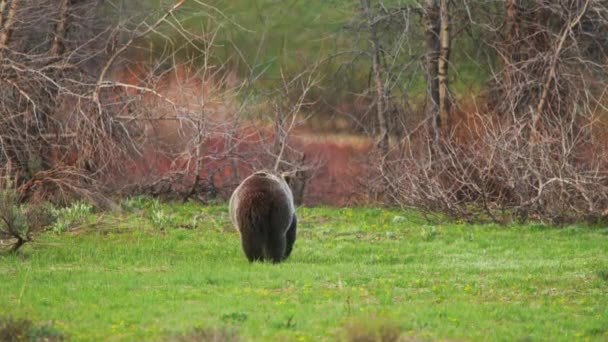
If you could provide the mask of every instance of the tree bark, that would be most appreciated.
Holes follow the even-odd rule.
[[[228,138],[229,150],[231,166],[231,170],[232,180],[233,184],[238,185],[239,181],[238,163],[237,154],[235,143],[236,138],[237,140],[239,125],[239,115],[238,111],[234,111],[233,118],[233,124],[232,129]]]
[[[4,49],[7,45],[12,31],[12,26],[14,22],[16,12],[19,4],[19,0],[12,0],[9,4],[8,11],[6,15],[3,19],[2,31],[0,34],[0,49]],[[6,6],[6,2],[0,4],[1,6]],[[2,12],[4,12],[4,8],[2,8]],[[5,13],[1,13],[2,15]]]
[[[67,29],[68,23],[67,24],[68,18],[69,4],[70,0],[61,0],[60,9],[60,15],[56,26],[54,31],[54,35],[51,47],[49,53],[52,57],[56,57],[62,54],[64,49],[64,45],[63,43]]]
[[[369,0],[361,0],[363,14],[367,22],[372,50],[372,68],[374,83],[376,94],[376,106],[379,129],[377,141],[377,146],[384,156],[388,155],[389,147],[388,122],[386,116],[387,104],[386,93],[383,81],[381,66],[380,64],[381,48],[375,25],[374,19],[371,12]]]
[[[439,34],[440,25],[439,22],[439,11],[438,0],[425,0],[424,13],[426,49],[427,94],[426,109],[427,116],[431,121],[431,132],[433,140],[437,143],[439,139],[440,120],[439,109],[440,98],[439,93],[438,68],[438,62],[440,53]]]
[[[273,169],[276,173],[281,171],[281,164],[284,163],[283,161],[285,149],[287,142],[287,135],[284,128],[283,123],[284,121],[280,110],[278,105],[275,105],[274,135],[273,148],[273,152],[276,157],[275,162]]]
[[[4,19],[4,15],[7,3],[8,3],[8,0],[0,0],[0,28],[3,27]]]
[[[440,128],[445,131],[449,130],[451,123],[451,117],[450,113],[451,107],[451,98],[449,90],[449,81],[448,76],[451,47],[449,1],[450,0],[440,0],[440,30],[439,34],[440,48],[440,55],[438,60],[439,112],[439,120]]]
[[[193,183],[190,189],[183,198],[183,202],[187,202],[195,193],[197,189],[198,185],[200,181],[200,176],[202,168],[202,153],[203,143],[204,137],[203,137],[205,129],[204,124],[205,111],[204,108],[201,110],[201,114],[197,121],[197,130],[195,156],[195,178]]]
[[[521,39],[521,15],[522,7],[520,3],[521,0],[505,0],[504,10],[505,16],[505,36],[506,40],[505,45],[508,50],[508,56],[510,56],[510,60],[504,62],[508,65],[511,63],[516,63],[522,60],[521,48],[519,42]]]

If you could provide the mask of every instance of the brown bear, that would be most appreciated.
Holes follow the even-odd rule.
[[[286,259],[291,253],[296,236],[297,221],[292,192],[283,175],[279,176],[269,172],[258,171],[246,178],[235,190],[230,198],[229,207],[231,221],[240,234],[243,251],[250,262],[257,261],[271,261],[276,264]]]

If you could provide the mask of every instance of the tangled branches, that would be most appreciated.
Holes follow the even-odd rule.
[[[523,119],[506,125],[486,116],[477,115],[465,129],[467,138],[442,140],[440,148],[431,153],[428,145],[431,141],[414,144],[410,141],[403,146],[404,155],[391,161],[390,169],[395,171],[388,176],[397,190],[393,195],[395,200],[402,205],[413,206],[432,212],[441,212],[470,220],[487,220],[507,222],[514,218],[521,220],[532,218],[547,220],[557,223],[584,219],[593,220],[608,218],[608,151],[605,142],[582,134],[566,139],[571,126],[564,123],[542,131],[531,146],[524,133],[528,128],[528,122]]]

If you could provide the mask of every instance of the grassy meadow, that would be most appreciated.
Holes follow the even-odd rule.
[[[257,341],[322,341],[393,338],[417,340],[536,341],[608,340],[608,228],[575,226],[555,227],[538,224],[505,226],[457,223],[431,224],[415,213],[375,208],[299,208],[299,233],[292,256],[283,264],[248,263],[240,249],[238,234],[229,225],[226,205],[164,204],[141,197],[123,202],[124,212],[116,214],[87,212],[77,223],[57,225],[15,255],[0,255],[0,316],[46,324],[70,341],[115,340],[195,341],[211,336]]]

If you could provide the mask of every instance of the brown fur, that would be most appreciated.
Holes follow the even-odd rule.
[[[235,227],[240,233],[243,251],[250,262],[269,260],[276,263],[286,259],[290,254],[295,241],[297,221],[294,208],[292,192],[283,178],[268,172],[256,172],[244,180],[235,190],[230,200],[230,216]]]

